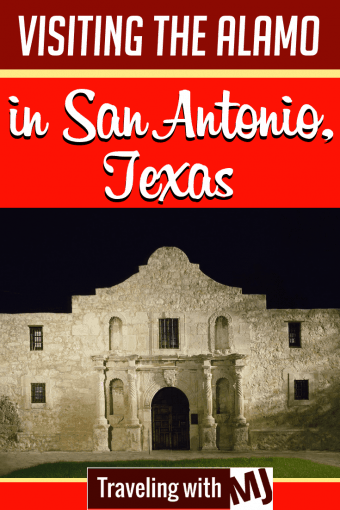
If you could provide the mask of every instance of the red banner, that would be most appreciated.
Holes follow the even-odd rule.
[[[314,0],[307,2],[286,1],[283,5],[267,0],[257,3],[205,3],[200,6],[195,2],[174,1],[169,4],[142,4],[135,0],[125,3],[113,4],[107,0],[96,3],[84,1],[75,8],[72,2],[61,0],[57,3],[34,0],[28,3],[15,2],[0,20],[0,40],[3,51],[1,69],[334,69],[339,69],[339,56],[335,54],[338,48],[338,18],[334,9]]]
[[[2,162],[7,171],[1,174],[0,200],[2,207],[275,207],[338,207],[340,203],[338,189],[339,162],[337,156],[339,148],[337,139],[326,140],[337,126],[340,108],[335,100],[339,87],[339,79],[212,79],[61,79],[3,79],[0,83],[2,93],[0,135],[4,143]],[[38,111],[41,116],[41,130],[48,128],[46,135],[26,137],[23,132],[24,109],[30,108],[30,118]],[[174,119],[180,104],[180,90],[189,98],[189,109],[185,114],[186,122],[179,120],[174,129],[170,122],[163,126],[164,121]],[[315,125],[315,136],[306,128],[306,139],[297,132],[297,122],[303,108],[306,112],[303,119],[306,126]],[[250,106],[241,119],[244,128],[236,133],[235,126],[239,122],[242,105]],[[17,136],[10,132],[9,110],[14,113]],[[65,101],[72,96],[73,116],[66,112]],[[128,166],[131,159],[134,164],[129,188]],[[140,114],[136,124],[126,128],[136,112]],[[14,95],[19,103],[12,105],[9,100]],[[277,119],[268,129],[270,115]],[[75,111],[83,117],[81,123],[76,120]],[[125,159],[114,157],[115,153],[126,154]],[[91,128],[93,135],[90,141],[86,130]],[[222,170],[226,173],[218,182],[218,175]],[[180,109],[179,119],[183,119],[183,108]],[[286,115],[286,130],[282,132]],[[315,111],[307,110],[307,104]],[[229,106],[237,103],[240,107]]]

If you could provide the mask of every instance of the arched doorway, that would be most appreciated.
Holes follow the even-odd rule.
[[[189,429],[189,403],[185,394],[177,388],[167,387],[158,391],[152,401],[152,446],[153,450],[167,449],[178,450],[186,450],[190,449]]]

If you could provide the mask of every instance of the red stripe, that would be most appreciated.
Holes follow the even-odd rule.
[[[172,207],[339,207],[339,138],[335,137],[328,145],[322,138],[322,131],[327,128],[335,131],[339,121],[339,107],[336,99],[339,88],[339,79],[119,79],[85,79],[3,79],[0,83],[2,97],[7,98],[15,94],[20,100],[18,111],[18,129],[22,127],[24,107],[31,107],[31,113],[40,111],[43,121],[42,126],[49,122],[50,126],[46,137],[39,139],[34,134],[30,140],[11,138],[8,125],[10,104],[4,100],[0,106],[0,137],[2,141],[0,201],[1,207],[149,207],[153,208]],[[230,90],[232,102],[251,105],[259,113],[261,107],[267,107],[267,114],[274,111],[282,118],[282,95],[289,95],[293,101],[291,108],[291,130],[295,129],[298,112],[303,104],[311,104],[325,119],[315,139],[310,144],[298,138],[289,139],[282,136],[276,139],[269,134],[267,140],[261,140],[258,132],[250,144],[238,139],[226,142],[221,134],[215,139],[206,134],[203,139],[186,140],[184,126],[177,126],[175,134],[163,144],[154,141],[151,135],[153,128],[162,136],[168,132],[169,126],[163,127],[163,120],[174,118],[177,106],[179,90],[191,90],[191,113],[195,130],[198,106],[204,108],[204,114],[215,112],[216,128],[221,118],[221,111],[214,108],[214,103],[222,100],[222,90]],[[165,164],[170,164],[175,172],[186,162],[191,166],[179,177],[178,186],[183,193],[187,190],[190,169],[196,162],[207,166],[211,180],[211,192],[215,191],[215,173],[222,169],[233,168],[233,177],[225,182],[235,192],[230,200],[209,199],[205,197],[196,202],[188,198],[177,201],[169,190],[163,202],[143,200],[139,191],[139,179],[145,168],[151,165],[159,171]],[[63,141],[62,134],[64,129],[69,128],[71,137],[82,138],[86,133],[66,116],[64,109],[65,97],[76,88],[85,88],[96,92],[92,105],[83,96],[75,99],[75,107],[96,126],[99,107],[106,102],[114,104],[122,118],[125,105],[130,107],[132,113],[141,112],[143,129],[149,121],[149,130],[145,137],[139,139],[133,134],[130,140],[118,140],[113,137],[107,144],[97,137],[90,145],[75,146]],[[105,197],[105,188],[109,187],[116,196],[121,196],[125,189],[127,161],[111,161],[115,175],[108,175],[103,168],[104,157],[112,151],[136,151],[140,152],[140,159],[136,161],[133,188],[129,198],[120,202],[112,202]],[[147,191],[155,196],[161,182],[164,189],[168,181],[164,173],[160,181]],[[195,177],[195,192],[198,196],[202,188],[202,174]],[[234,130],[236,110],[230,112],[230,130]],[[109,132],[110,118],[105,116],[105,133]]]
[[[0,484],[1,503],[3,508],[11,508],[11,510],[46,510],[47,507],[50,510],[86,510],[87,506],[87,484],[83,482],[19,482],[4,482]],[[324,483],[285,482],[285,483],[274,482],[274,510],[286,510],[287,506],[291,510],[298,510],[312,508],[334,508],[334,502],[338,500],[340,495],[340,482]]]

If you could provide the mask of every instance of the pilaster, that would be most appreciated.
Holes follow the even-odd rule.
[[[98,375],[97,396],[96,400],[97,406],[97,417],[96,421],[94,425],[94,434],[93,438],[94,444],[94,451],[110,451],[109,446],[108,433],[109,425],[105,415],[105,373],[106,369],[105,364],[105,358],[101,357],[93,357],[92,359],[95,363],[94,368]]]
[[[213,416],[212,415],[213,406],[212,391],[212,382],[211,365],[210,360],[205,360],[203,365],[204,387],[205,401],[204,412],[204,416],[202,422],[201,432],[202,442],[202,450],[217,450],[216,441],[216,429],[217,425]]]

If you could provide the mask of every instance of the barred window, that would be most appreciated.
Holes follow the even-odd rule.
[[[31,403],[46,403],[45,383],[32,383],[31,386]]]
[[[300,348],[301,346],[301,323],[299,322],[290,322],[288,323],[289,331],[289,347],[296,347]]]
[[[169,349],[173,348],[174,349],[179,348],[179,319],[175,318],[168,318],[164,319],[159,319],[159,349],[165,349],[165,348]]]
[[[309,381],[307,380],[294,380],[294,399],[297,400],[309,400]]]
[[[30,326],[30,349],[31,351],[38,350],[43,350],[43,330],[42,326]]]

